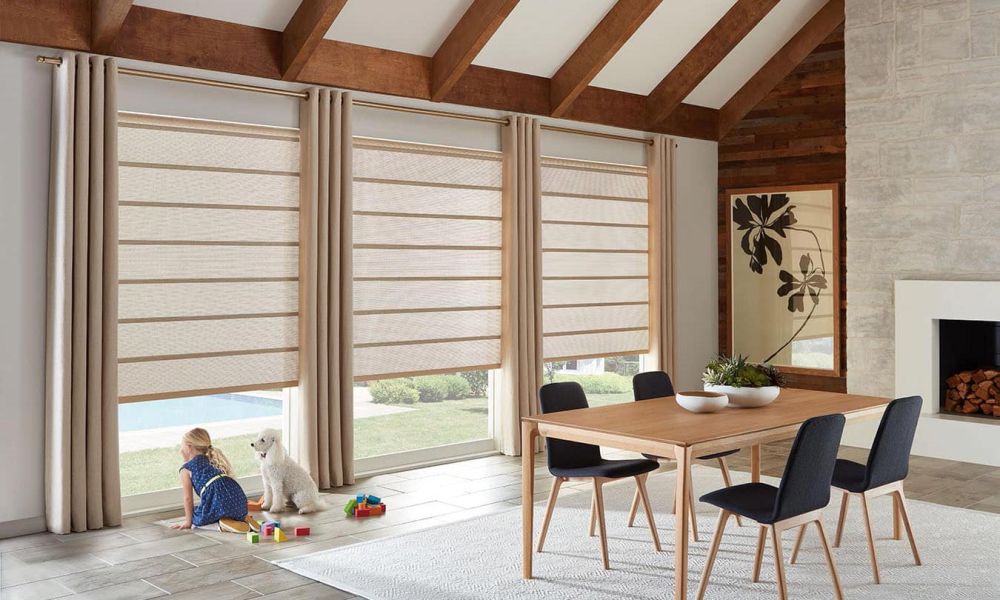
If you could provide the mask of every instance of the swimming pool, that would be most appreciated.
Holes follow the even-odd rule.
[[[278,416],[282,415],[282,402],[277,399],[241,394],[219,394],[214,395],[121,404],[119,408],[119,431],[123,432],[175,426],[198,425],[206,423],[237,420],[257,417]]]

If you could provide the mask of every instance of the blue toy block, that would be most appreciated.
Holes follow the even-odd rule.
[[[268,521],[265,521],[262,525],[262,527],[265,527],[269,525],[274,527],[272,528],[280,528],[281,526],[280,521],[272,520]]]
[[[356,501],[360,504],[364,503],[365,501],[366,496],[364,494],[360,494],[356,496]]]
[[[379,497],[371,495],[367,495],[367,501],[369,505],[377,505],[381,503],[381,499]]]

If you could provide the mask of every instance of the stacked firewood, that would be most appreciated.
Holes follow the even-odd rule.
[[[956,412],[966,414],[980,413],[987,416],[1000,417],[1000,366],[996,369],[981,369],[958,372],[945,380],[947,387],[943,409],[947,412]]]

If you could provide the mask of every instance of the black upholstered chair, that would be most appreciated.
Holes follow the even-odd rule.
[[[592,480],[594,487],[591,513],[590,536],[594,535],[595,522],[599,524],[602,558],[605,570],[609,568],[602,485],[608,481],[629,477],[635,478],[637,489],[646,511],[655,549],[660,552],[660,544],[654,520],[650,508],[645,484],[648,474],[658,468],[658,462],[647,459],[611,460],[602,457],[599,446],[572,441],[547,438],[546,442],[548,470],[554,478],[536,551],[541,553],[561,484],[567,480],[586,479]],[[559,382],[543,385],[540,390],[541,413],[546,414],[589,407],[586,396],[581,386],[575,382]]]
[[[842,459],[836,461],[831,485],[843,493],[834,546],[840,547],[849,498],[854,495],[860,498],[863,511],[865,529],[875,584],[880,583],[880,573],[875,551],[870,505],[871,499],[889,494],[893,499],[893,525],[894,539],[901,539],[901,524],[905,528],[915,563],[921,566],[921,559],[915,541],[905,501],[903,482],[907,475],[910,455],[922,404],[922,398],[918,396],[895,399],[888,405],[876,433],[866,465]],[[800,531],[790,562],[795,563],[804,535],[804,528]]]
[[[780,536],[783,531],[795,528],[804,528],[813,523],[817,525],[823,545],[836,596],[840,600],[843,596],[833,557],[822,524],[822,510],[830,503],[830,489],[837,453],[845,423],[845,417],[838,414],[812,418],[802,424],[792,445],[783,476],[778,487],[763,483],[749,483],[721,489],[702,496],[701,500],[720,508],[721,512],[698,592],[698,600],[703,598],[728,517],[735,514],[756,521],[760,526],[752,581],[757,582],[759,578],[766,535],[770,531],[775,554],[776,574],[779,599],[784,600],[787,596]]]
[[[669,375],[662,371],[652,371],[637,374],[633,378],[633,391],[635,401],[639,401],[670,396],[674,396],[674,390]],[[725,486],[728,487],[732,485],[731,477],[725,457],[737,453],[739,449],[735,449],[702,456],[698,456],[698,460],[717,460],[720,468]],[[690,510],[689,514],[693,539],[698,542],[698,532],[693,487],[688,485]],[[637,490],[632,503],[628,519],[628,526],[632,526],[638,509],[640,497]],[[667,459],[648,454],[644,454],[647,458],[659,461]],[[671,494],[674,504],[671,512],[676,512],[676,496]],[[737,516],[737,522],[741,527],[742,523]],[[690,472],[688,476],[690,481]]]

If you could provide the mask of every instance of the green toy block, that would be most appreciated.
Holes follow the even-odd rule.
[[[254,544],[259,543],[260,537],[258,533],[250,531],[252,532],[247,532],[246,536],[247,542]]]
[[[354,509],[358,506],[358,502],[355,498],[351,498],[344,507],[344,511],[346,515],[350,516],[354,514]]]

